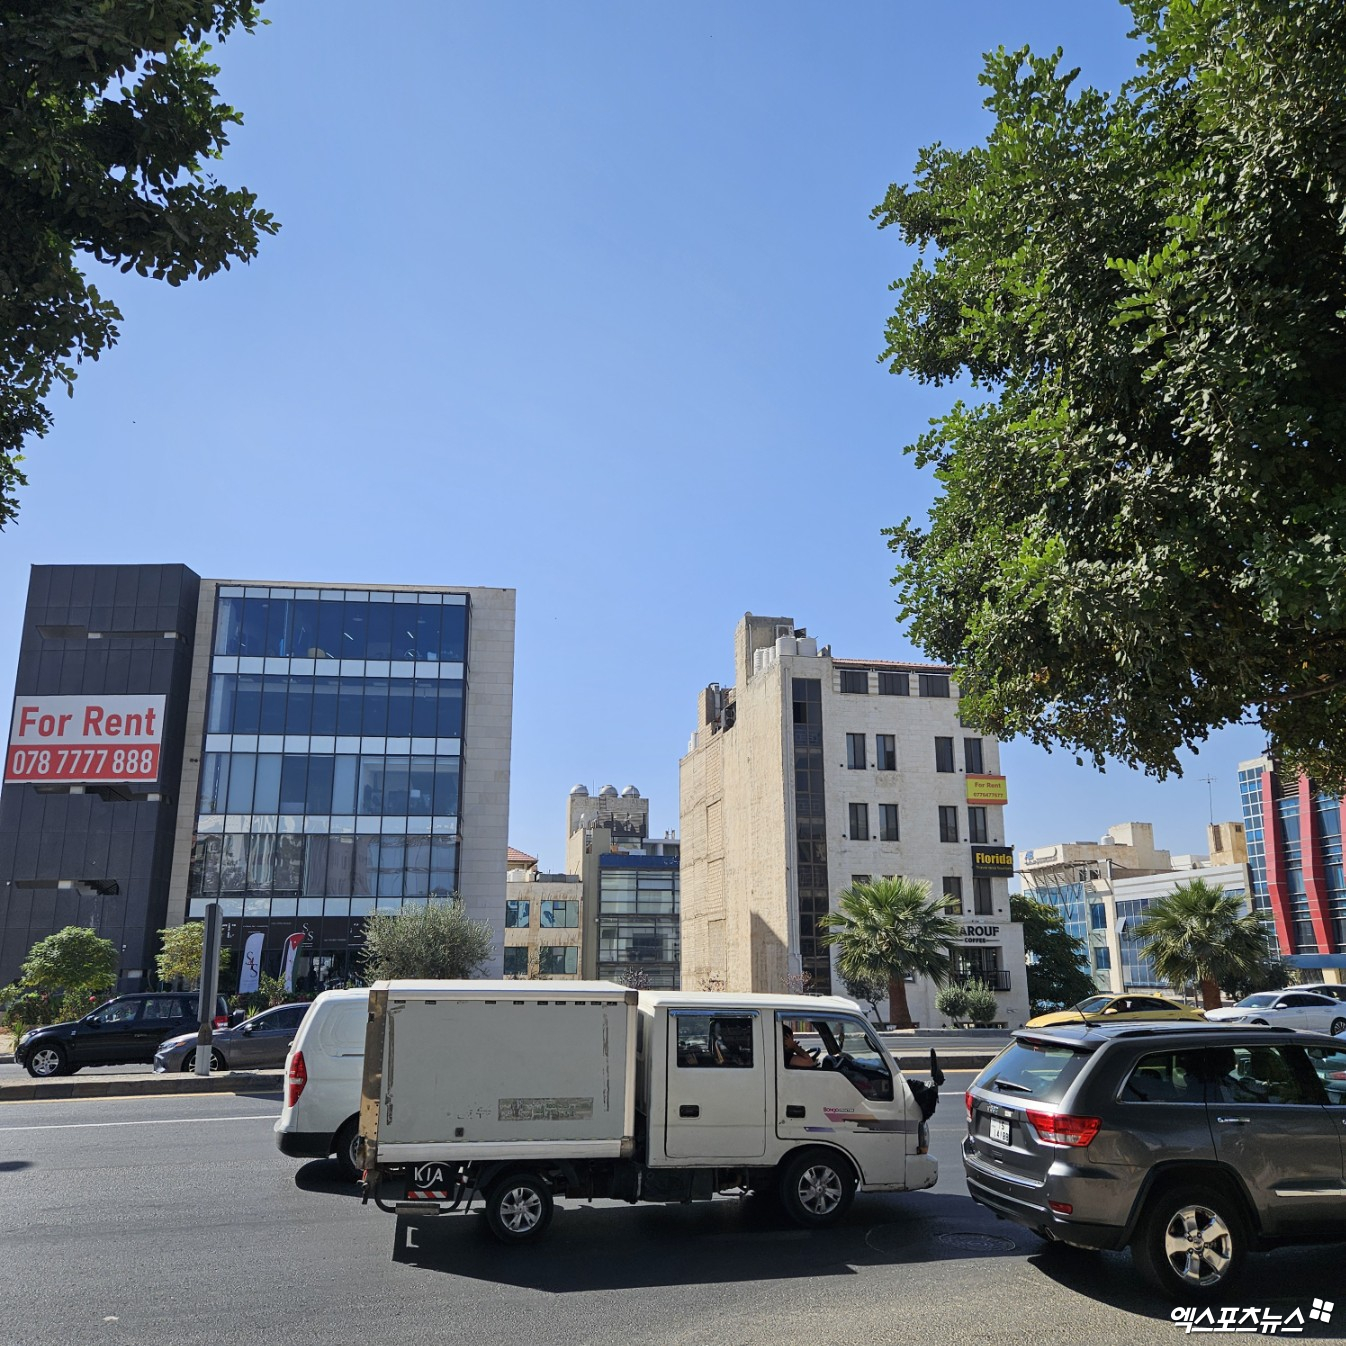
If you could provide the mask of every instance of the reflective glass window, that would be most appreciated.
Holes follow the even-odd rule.
[[[220,734],[233,732],[234,701],[237,684],[237,674],[213,674],[211,679],[209,711],[206,732]]]
[[[373,736],[383,736],[387,734],[389,679],[377,677],[363,679],[363,734]],[[384,605],[371,605],[371,610],[382,610]]]
[[[292,600],[272,597],[269,601],[268,621],[265,653],[272,657],[288,657],[292,652],[289,645]]]
[[[318,638],[317,645],[318,653],[313,657],[333,659],[341,659],[343,642],[342,631],[343,604],[335,601],[320,601],[318,607]]]
[[[244,734],[254,734],[258,732],[261,710],[262,677],[258,674],[240,673],[237,677],[232,732]]]
[[[356,812],[357,779],[359,759],[352,755],[340,755],[335,758],[331,813],[335,815],[350,815]]]
[[[359,760],[359,777],[355,811],[362,815],[381,815],[384,811],[384,758],[380,756],[362,756]]]
[[[328,815],[334,811],[332,807],[333,781],[335,758],[328,756],[313,756],[307,759],[308,765],[304,812],[319,815]]]
[[[403,881],[405,842],[405,837],[386,835],[380,838],[377,887],[379,897],[401,897],[403,893]]]
[[[313,678],[301,675],[293,677],[289,680],[288,697],[285,718],[285,733],[297,735],[308,735],[311,731],[313,703]]]
[[[317,599],[299,597],[291,602],[291,631],[289,641],[291,657],[311,658],[317,657],[319,608]]]
[[[366,646],[366,658],[372,660],[388,660],[393,658],[392,643],[394,604],[388,603],[372,602],[368,604]]]
[[[459,662],[466,660],[467,609],[465,605],[445,605],[439,609],[441,613],[441,629],[439,655],[440,661]]]
[[[265,675],[262,680],[261,710],[258,732],[265,734],[281,734],[285,732],[286,719],[287,677],[282,675]]]
[[[239,651],[244,600],[240,597],[220,597],[217,602],[214,653],[218,655],[237,655]]]
[[[420,680],[413,685],[412,735],[433,738],[437,731],[438,693],[438,683],[430,680]]]
[[[221,891],[227,893],[244,891],[247,886],[248,836],[240,834],[229,834],[222,837],[221,862]]]
[[[307,804],[306,788],[309,759],[302,755],[292,754],[283,756],[281,771],[278,812],[289,814],[303,813]]]
[[[430,890],[431,842],[428,837],[407,836],[405,840],[406,866],[405,896],[421,898],[427,897]]]
[[[327,889],[327,865],[329,838],[325,836],[315,835],[302,838],[304,842],[304,865],[302,883],[302,892],[313,895],[322,895]]]
[[[241,600],[243,606],[240,630],[238,654],[248,656],[263,656],[265,652],[269,605],[269,599],[257,597],[249,597]]]
[[[545,899],[540,902],[540,926],[544,928],[576,928],[578,924],[578,902],[573,900]]]
[[[247,891],[252,892],[270,892],[272,885],[272,874],[274,862],[274,848],[277,837],[273,834],[259,834],[248,837],[247,882]]]
[[[435,779],[436,759],[432,757],[419,756],[411,759],[410,766],[409,792],[407,813],[412,816],[430,816],[434,811],[433,804]]]
[[[390,680],[389,690],[388,737],[409,737],[412,732],[413,683],[410,679],[400,678]]]
[[[539,951],[539,975],[544,977],[574,974],[578,968],[578,947],[573,945],[565,946],[540,946]]]
[[[340,735],[359,736],[362,731],[363,709],[363,679],[357,678],[343,677],[340,683],[336,733]]]
[[[328,837],[327,892],[331,896],[345,897],[351,894],[353,880],[356,837],[343,835]]]
[[[411,758],[403,756],[389,756],[384,761],[383,792],[383,813],[393,815],[405,816],[409,810],[409,799]]]
[[[336,735],[337,715],[339,695],[339,678],[332,676],[321,676],[313,678],[313,695],[311,733],[315,735]]]
[[[256,778],[251,812],[257,814],[274,814],[279,812],[279,801],[281,754],[268,754],[257,755]]]
[[[440,605],[421,603],[414,610],[416,635],[415,646],[417,659],[424,661],[436,661],[441,659],[441,615],[444,610]]]
[[[432,842],[430,881],[431,896],[447,897],[457,891],[457,841],[436,838]]]
[[[506,977],[528,977],[528,950],[526,946],[508,946],[503,949],[503,972]]]
[[[227,807],[224,811],[229,813],[246,814],[252,812],[253,789],[256,760],[256,754],[236,753],[232,755],[229,773]]]
[[[505,928],[525,928],[529,925],[530,915],[530,899],[506,899]]]
[[[441,680],[438,684],[438,716],[437,733],[439,737],[457,738],[462,736],[463,720],[463,684],[456,680]]]
[[[298,893],[301,888],[304,865],[305,838],[300,835],[289,834],[276,836],[272,887],[274,892]]]
[[[366,659],[369,603],[365,600],[355,600],[347,599],[343,606],[343,639],[339,657],[347,659]]]
[[[377,891],[381,837],[363,835],[355,837],[354,860],[352,883],[352,896],[377,896]]]
[[[459,809],[459,759],[454,757],[436,759],[433,814],[442,817],[457,816]]]
[[[227,753],[207,753],[203,756],[199,796],[199,812],[209,814],[227,812],[227,791],[230,757]]]

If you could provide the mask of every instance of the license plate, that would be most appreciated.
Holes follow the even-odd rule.
[[[1006,1120],[991,1118],[988,1122],[990,1140],[1009,1145],[1010,1139],[1010,1123]]]

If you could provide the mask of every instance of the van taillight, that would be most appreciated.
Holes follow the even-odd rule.
[[[289,1062],[287,1073],[286,1105],[292,1107],[296,1104],[307,1082],[307,1073],[302,1051],[294,1051]]]
[[[1088,1146],[1096,1136],[1101,1126],[1101,1119],[1096,1117],[1052,1113],[1028,1110],[1026,1114],[1027,1119],[1037,1132],[1040,1140],[1049,1145],[1074,1148]]]

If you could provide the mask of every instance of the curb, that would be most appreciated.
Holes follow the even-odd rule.
[[[129,1097],[186,1094],[245,1093],[280,1093],[283,1088],[283,1072],[248,1072],[238,1071],[200,1077],[190,1074],[181,1074],[145,1077],[125,1076],[105,1078],[38,1080],[15,1084],[0,1083],[0,1103],[91,1098]]]
[[[971,1070],[979,1071],[992,1061],[998,1052],[948,1053],[936,1051],[940,1067],[947,1071]],[[929,1073],[929,1052],[918,1054],[901,1054],[893,1053],[894,1059],[904,1074],[921,1076]]]

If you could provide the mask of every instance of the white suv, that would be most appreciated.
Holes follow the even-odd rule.
[[[274,1128],[278,1147],[285,1155],[296,1158],[323,1158],[335,1154],[344,1177],[353,1182],[362,1178],[362,1167],[356,1157],[361,1084],[368,999],[367,988],[323,992],[316,998],[298,1029],[285,1062],[284,1108]]]

